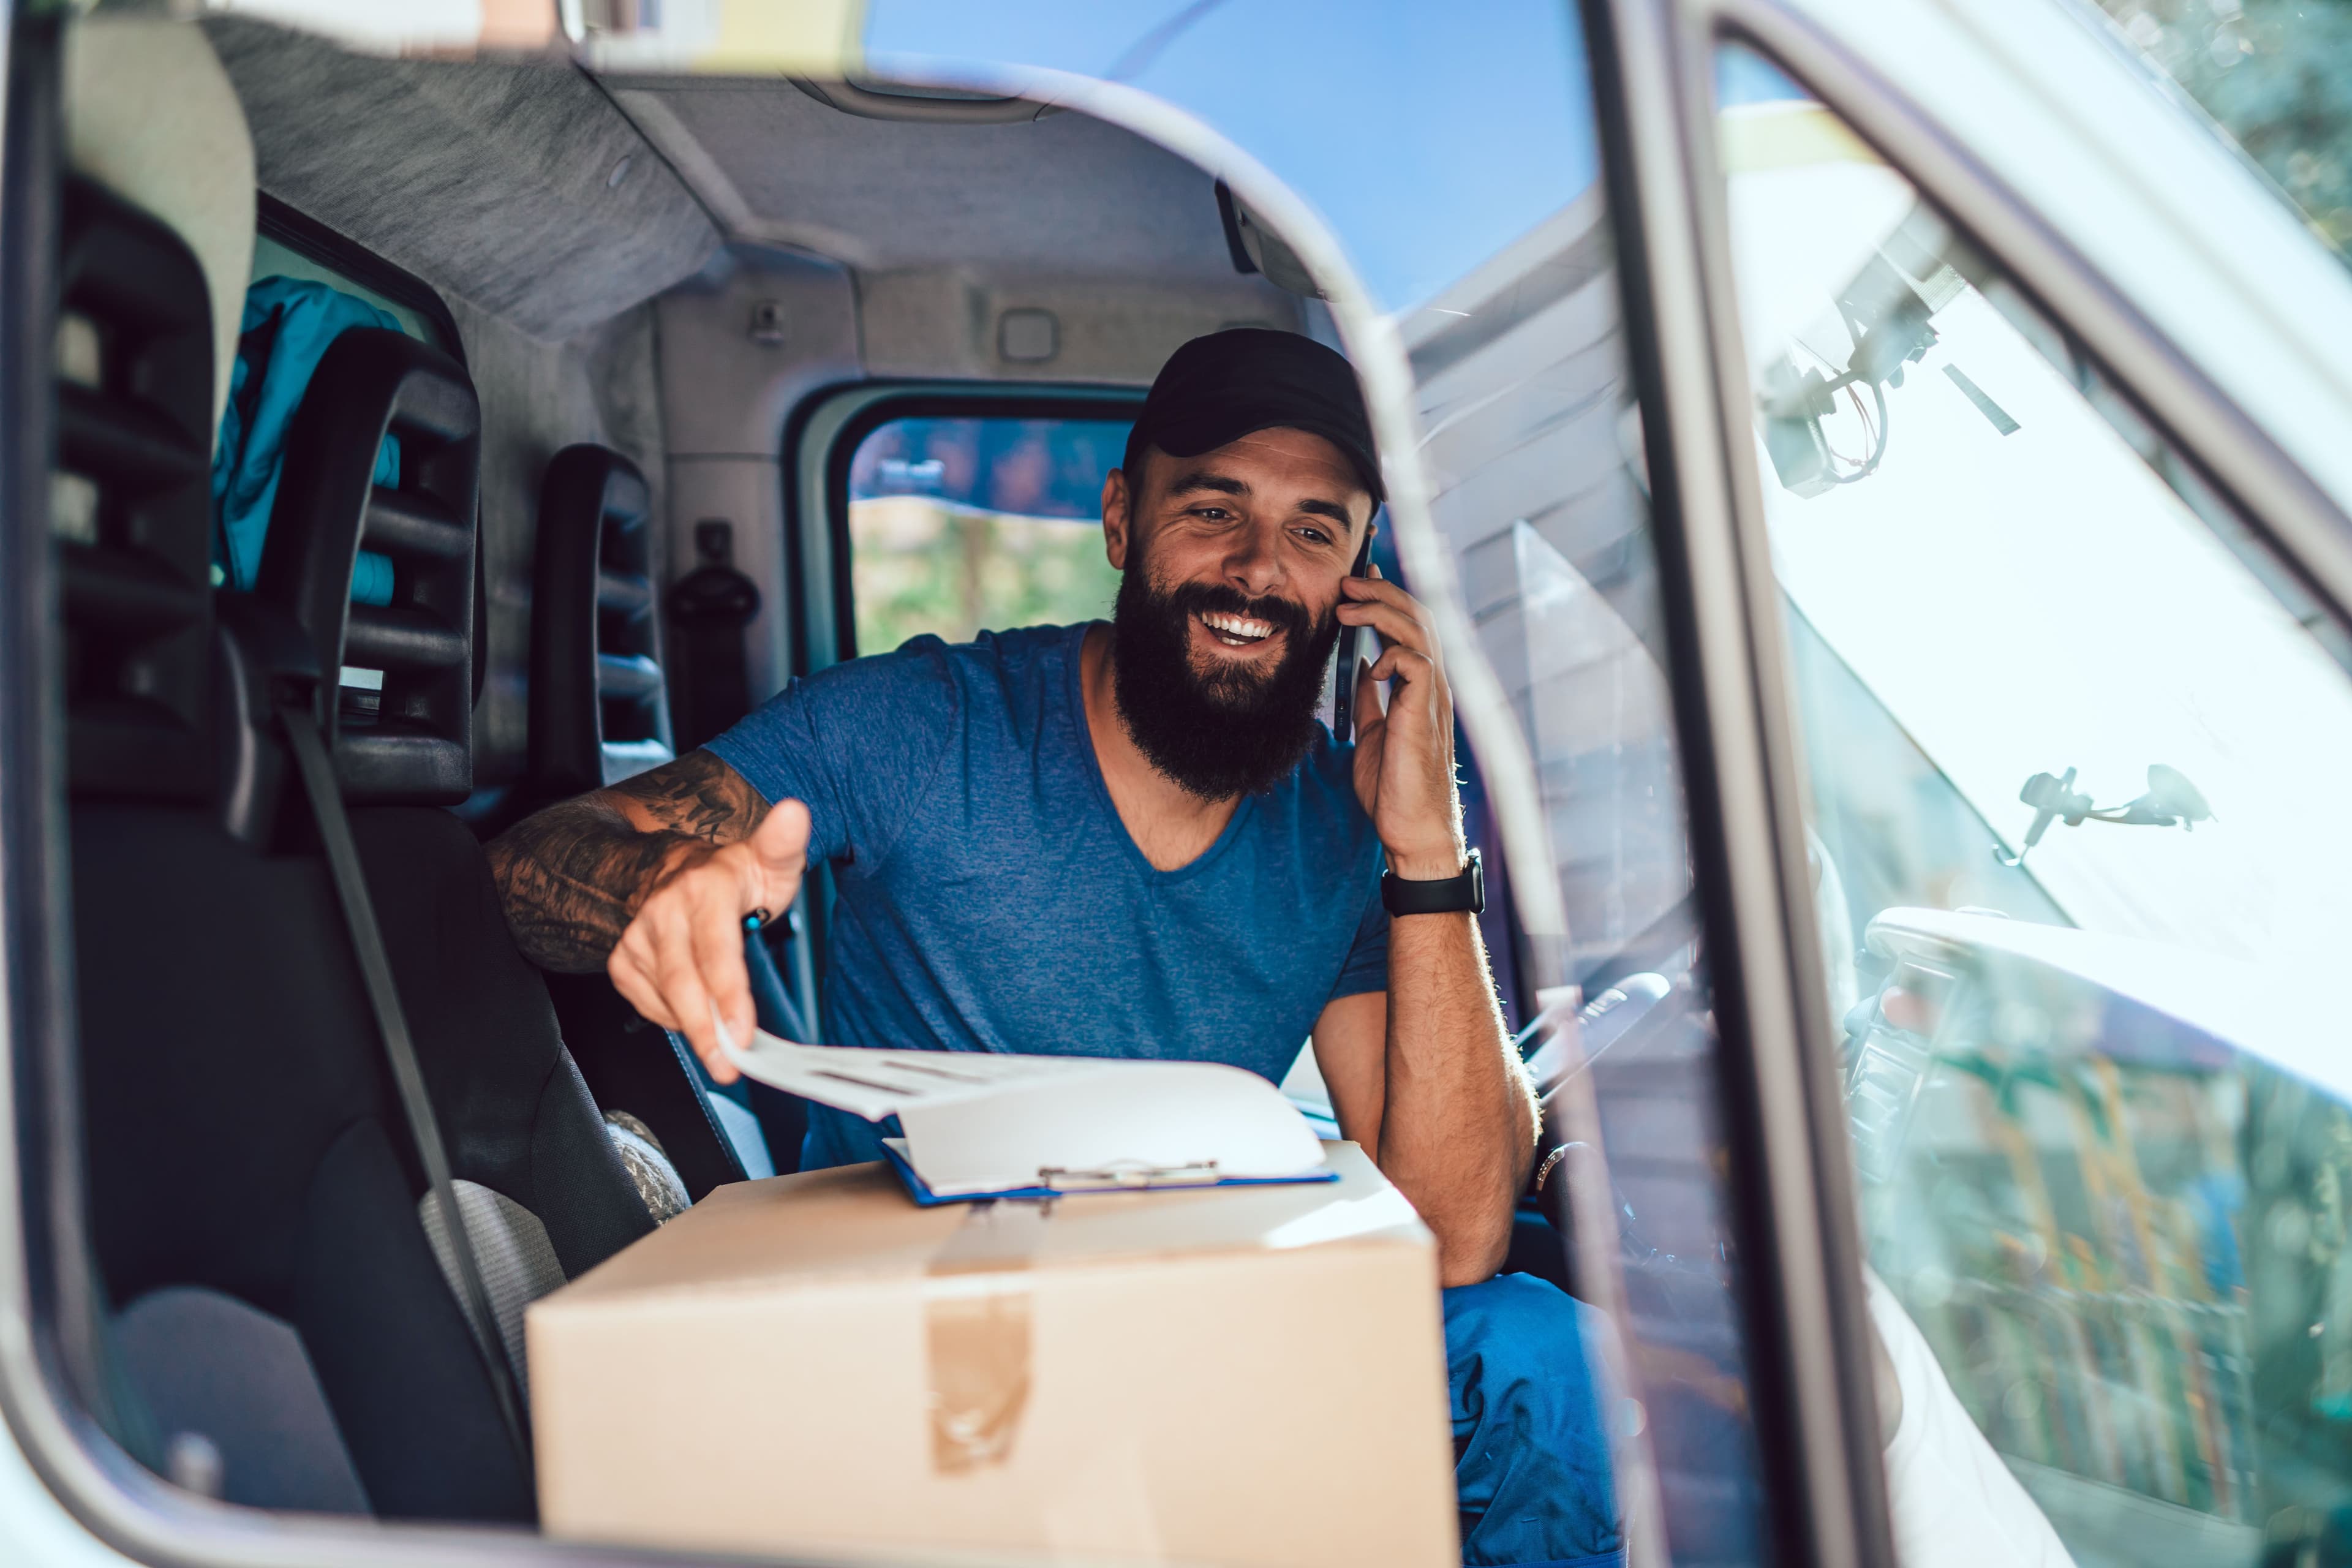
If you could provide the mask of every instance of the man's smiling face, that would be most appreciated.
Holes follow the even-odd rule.
[[[1115,691],[1129,731],[1156,767],[1192,792],[1213,799],[1268,787],[1296,764],[1312,742],[1324,665],[1336,637],[1340,585],[1370,525],[1373,499],[1346,457],[1328,439],[1278,426],[1253,433],[1194,458],[1149,451],[1138,477],[1115,469],[1105,486],[1104,510],[1108,557],[1124,574],[1115,617]]]

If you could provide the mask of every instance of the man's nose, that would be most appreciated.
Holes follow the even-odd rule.
[[[1277,547],[1279,531],[1272,527],[1254,527],[1241,531],[1233,541],[1223,564],[1226,582],[1251,597],[1261,597],[1272,592],[1284,582],[1284,573]]]

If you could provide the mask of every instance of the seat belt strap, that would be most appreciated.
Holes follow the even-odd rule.
[[[696,546],[702,563],[674,584],[668,601],[669,620],[683,657],[683,700],[673,712],[674,739],[680,756],[718,736],[750,711],[751,705],[745,634],[761,604],[757,585],[731,563],[731,525],[720,520],[708,520],[696,525]]]
[[[503,1420],[527,1474],[531,1468],[531,1447],[514,1380],[470,1233],[463,1222],[438,1124],[400,1001],[332,764],[314,718],[304,705],[287,704],[278,711],[315,818],[370,1005],[404,1108],[414,1145],[426,1175],[460,1278],[459,1302],[482,1355]]]

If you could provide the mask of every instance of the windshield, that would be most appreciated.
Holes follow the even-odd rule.
[[[1753,397],[1756,460],[1785,620],[1821,945],[1849,1116],[1887,1416],[1887,1472],[1898,1555],[1908,1561],[2252,1563],[2352,1501],[2352,1079],[2329,976],[2351,931],[2352,834],[2332,800],[2352,754],[2352,691],[2341,632],[2074,342],[1832,114],[1754,56],[1733,56],[1719,77],[1729,229]]]
[[[2170,833],[2050,828],[2025,859],[2033,879],[2072,924],[2245,958],[2323,960],[2344,937],[2340,889],[2352,865],[2352,821],[2325,806],[2315,785],[2352,770],[2352,687],[2326,648],[2209,523],[2221,510],[2153,439],[2001,280],[1985,277],[1908,187],[1809,102],[1764,99],[1728,109],[1733,217],[1744,242],[1743,316],[1752,360],[1785,384],[1832,377],[1857,356],[1853,321],[1895,264],[1923,270],[1917,357],[1872,390],[1853,383],[1828,398],[1817,424],[1826,462],[1818,480],[1765,486],[1778,576],[1797,612],[2011,853],[2021,848],[2038,814],[2020,795],[2035,774],[2049,773],[2103,809],[2147,795],[2153,765],[2193,784],[2215,819]]]

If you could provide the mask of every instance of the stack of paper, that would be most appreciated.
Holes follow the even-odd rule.
[[[748,1077],[876,1122],[896,1115],[905,1137],[885,1142],[919,1203],[1160,1186],[1329,1180],[1321,1143],[1295,1108],[1267,1080],[1242,1069],[1207,1063],[833,1047],[794,1044],[761,1031],[747,1047],[721,1037],[729,1057]]]

